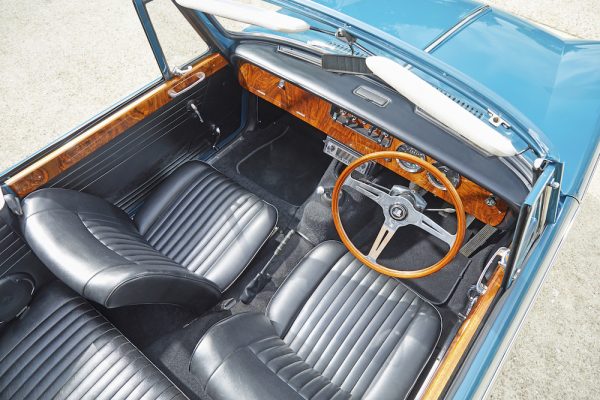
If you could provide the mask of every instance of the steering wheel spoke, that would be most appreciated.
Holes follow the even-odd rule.
[[[393,227],[388,223],[384,223],[381,228],[372,246],[370,251],[367,256],[371,261],[375,262],[386,247],[394,235],[397,229]]]
[[[450,233],[442,227],[437,223],[427,216],[423,214],[421,214],[419,221],[413,225],[417,226],[423,230],[446,243],[451,248],[456,238],[456,235]]]
[[[381,205],[381,202],[386,200],[390,198],[389,192],[384,191],[383,189],[365,180],[360,180],[356,179],[351,176],[348,176],[343,185],[350,187],[379,204]]]

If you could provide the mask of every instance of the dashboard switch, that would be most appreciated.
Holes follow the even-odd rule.
[[[392,143],[392,136],[388,133],[383,131],[379,128],[347,111],[335,106],[332,106],[330,113],[333,120],[365,137],[386,148],[390,147]]]

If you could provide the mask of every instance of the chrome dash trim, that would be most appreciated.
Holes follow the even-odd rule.
[[[302,50],[298,50],[289,46],[279,45],[277,47],[277,52],[305,61],[318,66],[321,66],[321,61],[320,57]]]

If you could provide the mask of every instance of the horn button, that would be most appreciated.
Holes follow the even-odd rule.
[[[405,219],[408,215],[408,210],[406,206],[401,204],[393,204],[389,209],[389,213],[392,218],[397,221],[401,221]]]

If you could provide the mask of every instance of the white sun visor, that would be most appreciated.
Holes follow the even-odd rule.
[[[281,32],[292,33],[304,32],[310,29],[310,25],[303,20],[279,13],[275,11],[269,10],[232,0],[175,0],[180,6],[188,8],[216,16],[225,18]]]
[[[511,156],[516,155],[517,151],[509,139],[457,104],[424,80],[393,60],[379,56],[366,57],[367,67],[377,76],[432,117],[475,146],[491,155],[502,156]]]

